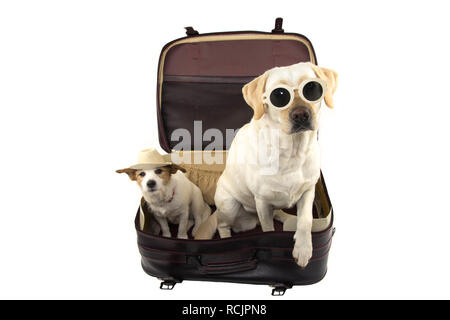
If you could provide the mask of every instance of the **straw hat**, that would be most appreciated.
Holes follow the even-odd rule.
[[[134,165],[129,167],[130,168],[132,169],[145,170],[153,169],[159,167],[170,165],[173,163],[169,161],[155,149],[153,148],[148,148],[148,149],[141,150],[138,156],[138,163]]]

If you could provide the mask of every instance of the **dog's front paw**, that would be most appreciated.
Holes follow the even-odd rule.
[[[297,263],[301,268],[305,268],[309,262],[312,256],[312,245],[311,240],[306,239],[302,239],[302,237],[298,237],[295,242],[295,243],[293,251],[293,256]]]
[[[178,234],[177,238],[180,239],[188,239],[188,235],[186,234]]]

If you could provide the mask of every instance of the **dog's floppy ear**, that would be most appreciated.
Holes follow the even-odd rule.
[[[334,71],[330,69],[319,67],[313,64],[311,64],[313,69],[315,72],[317,77],[326,81],[327,85],[327,90],[325,94],[324,98],[326,105],[330,108],[334,108],[333,99],[333,95],[336,89],[337,85],[338,74]]]
[[[247,104],[253,108],[254,114],[253,118],[256,120],[260,119],[264,113],[263,98],[262,96],[264,92],[266,81],[268,77],[269,73],[265,72],[264,74],[256,78],[250,82],[245,85],[242,89],[243,96]]]
[[[184,173],[186,172],[186,169],[176,164],[172,164],[168,166],[170,170],[171,175],[172,174],[174,174],[178,171],[176,170],[179,170]]]
[[[129,176],[130,180],[135,181],[136,179],[136,174],[137,169],[125,168],[126,169],[120,169],[115,171],[118,173],[125,173]]]

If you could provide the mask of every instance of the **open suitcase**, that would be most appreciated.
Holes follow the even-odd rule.
[[[282,18],[277,18],[273,32],[242,31],[200,34],[191,27],[186,28],[188,36],[170,42],[163,47],[159,60],[157,90],[157,112],[160,146],[169,153],[186,152],[193,158],[210,152],[226,156],[226,151],[203,151],[210,142],[184,144],[184,151],[177,151],[178,141],[171,141],[172,134],[178,129],[186,129],[192,136],[201,135],[210,128],[218,128],[226,137],[226,129],[237,129],[252,119],[253,111],[244,101],[241,91],[243,85],[272,67],[289,65],[303,61],[317,62],[314,50],[309,40],[301,34],[285,33],[282,28]],[[231,238],[221,239],[217,236],[211,240],[202,240],[167,238],[149,233],[145,205],[140,206],[135,221],[139,248],[142,258],[142,267],[147,274],[161,279],[161,289],[172,289],[176,283],[186,280],[214,281],[272,285],[272,295],[281,295],[294,285],[312,284],[321,280],[327,272],[327,260],[333,234],[333,211],[322,175],[316,187],[316,198],[314,203],[313,244],[313,256],[306,268],[301,269],[292,258],[293,232],[279,222],[275,223],[276,231],[262,233],[260,228],[246,232],[234,234]],[[188,177],[204,191],[204,200],[213,206],[214,182],[225,165],[204,163],[199,165],[185,165]],[[194,127],[194,121],[201,121],[201,128]],[[295,210],[286,208],[287,212],[295,214]],[[172,234],[176,235],[175,226]]]

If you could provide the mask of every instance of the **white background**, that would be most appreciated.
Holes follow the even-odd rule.
[[[284,16],[284,30],[306,34],[313,42],[320,65],[334,69],[341,75],[333,110],[324,110],[320,137],[323,169],[335,210],[337,230],[329,259],[329,270],[325,279],[316,285],[291,289],[283,299],[346,298],[450,298],[449,215],[449,162],[448,145],[450,110],[448,89],[450,72],[448,32],[450,25],[445,1],[250,1],[2,1],[0,7],[0,298],[30,298],[245,299],[271,299],[269,287],[233,284],[185,282],[170,292],[158,290],[159,282],[141,270],[133,221],[139,197],[138,189],[124,176],[117,175],[114,170],[133,163],[139,149],[158,145],[155,107],[156,75],[159,53],[165,43],[184,35],[184,27],[192,25],[201,32],[244,30],[271,31],[275,17]]]

